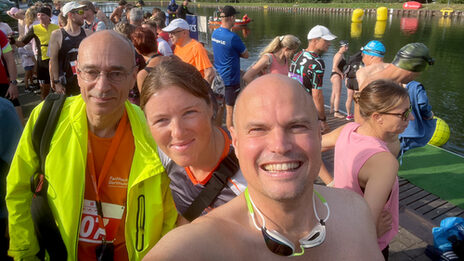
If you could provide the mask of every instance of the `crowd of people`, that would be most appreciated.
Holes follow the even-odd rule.
[[[76,2],[54,2],[54,6],[38,3],[25,11],[13,7],[7,14],[18,20],[19,37],[0,31],[0,42],[4,61],[0,65],[1,94],[0,105],[2,121],[12,123],[2,130],[1,167],[6,176],[6,193],[0,214],[2,236],[8,222],[9,242],[8,255],[17,260],[43,258],[47,255],[72,260],[265,260],[278,260],[288,255],[314,260],[388,260],[389,244],[397,233],[399,221],[398,170],[402,154],[412,148],[425,145],[433,132],[435,122],[423,85],[413,80],[434,61],[423,43],[410,43],[400,49],[391,63],[382,61],[387,49],[380,41],[369,41],[353,58],[346,55],[350,43],[342,41],[335,55],[331,73],[332,93],[330,111],[333,116],[350,120],[346,125],[331,131],[327,121],[322,90],[325,65],[322,57],[337,37],[325,26],[317,25],[309,29],[306,48],[301,48],[302,41],[292,34],[276,36],[262,51],[257,61],[241,76],[240,59],[249,57],[249,52],[240,37],[232,31],[238,11],[232,5],[220,9],[221,26],[211,34],[212,54],[199,42],[191,37],[189,24],[185,19],[189,0],[179,6],[172,0],[165,12],[156,7],[148,14],[142,10],[143,0],[134,5],[121,0],[109,18],[90,1],[83,0]],[[41,98],[45,100],[33,110],[20,138],[22,114],[18,98],[17,75],[12,46],[16,46],[25,70],[24,87],[31,88],[35,74],[39,82]],[[59,236],[48,235],[37,217],[37,197],[51,210],[44,214]],[[321,153],[334,148],[334,174],[329,173],[322,162]],[[348,90],[345,116],[340,109],[340,93],[344,83]],[[49,104],[55,97],[64,97],[61,104]],[[327,186],[313,184],[318,175]],[[61,251],[48,246],[63,244]],[[353,99],[355,103],[354,115],[350,114]],[[8,241],[2,237],[2,247],[7,247]]]

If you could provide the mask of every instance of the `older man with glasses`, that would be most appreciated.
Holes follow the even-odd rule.
[[[105,30],[91,35],[80,43],[77,64],[78,82],[82,95],[71,97],[65,100],[52,138],[43,173],[48,185],[47,199],[52,210],[53,222],[57,224],[67,255],[55,260],[114,260],[141,260],[163,235],[174,227],[177,217],[177,213],[169,187],[169,181],[157,153],[157,147],[148,130],[144,115],[140,108],[127,101],[129,90],[134,86],[136,79],[135,49],[129,41],[115,31]],[[18,260],[32,260],[44,242],[38,242],[31,216],[31,191],[29,180],[38,171],[39,163],[38,155],[33,146],[32,138],[34,126],[43,104],[34,109],[24,131],[12,162],[7,181],[8,186],[6,198],[9,216],[10,245],[9,254]],[[49,251],[64,250],[54,246]]]
[[[162,29],[165,32],[169,33],[170,40],[175,47],[174,50],[174,54],[179,57],[183,61],[192,65],[199,71],[204,79],[210,84],[211,84],[215,76],[215,73],[212,65],[210,61],[206,50],[201,43],[194,39],[190,38],[189,25],[184,19],[178,18],[170,22],[168,26]]]
[[[290,256],[296,257],[300,260],[383,260],[375,238],[375,228],[368,207],[362,198],[351,191],[330,188],[314,185],[321,163],[321,137],[316,109],[312,98],[298,82],[285,76],[277,74],[268,74],[254,80],[240,93],[235,107],[234,124],[230,129],[233,145],[243,174],[248,184],[247,190],[239,196],[190,224],[182,226],[163,237],[147,256],[146,260],[281,260]]]
[[[77,52],[79,45],[84,38],[92,33],[92,31],[82,28],[84,21],[84,12],[85,5],[74,2],[67,2],[62,9],[62,15],[67,19],[67,23],[65,27],[53,32],[50,39],[49,49],[50,53],[50,77],[52,81],[52,88],[58,93],[67,95],[67,96],[80,94],[80,90],[77,81],[76,68]]]

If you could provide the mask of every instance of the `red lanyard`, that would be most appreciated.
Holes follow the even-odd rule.
[[[108,173],[122,139],[125,130],[128,122],[125,111],[113,138],[109,149],[105,157],[104,161],[103,166],[99,174],[98,183],[96,174],[94,158],[92,150],[92,146],[90,138],[88,138],[88,155],[87,159],[88,163],[88,169],[92,182],[96,197],[96,202],[99,222],[99,227],[105,231],[105,235],[103,238],[104,241],[106,237],[106,232],[103,221],[103,213],[102,206],[99,194],[100,189]]]

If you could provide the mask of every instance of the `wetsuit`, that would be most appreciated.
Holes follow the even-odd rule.
[[[80,43],[86,36],[85,30],[82,27],[80,34],[76,36],[72,36],[66,32],[66,30],[60,28],[62,35],[62,41],[61,46],[58,53],[58,57],[59,73],[60,79],[64,78],[65,80],[64,84],[66,91],[66,95],[76,95],[80,94],[80,90],[77,82],[76,67],[75,69],[77,59],[78,49]]]

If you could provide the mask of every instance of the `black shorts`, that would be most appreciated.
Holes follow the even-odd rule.
[[[235,104],[236,99],[240,91],[240,84],[236,84],[236,85],[225,86],[225,101],[226,105],[230,106],[234,106]]]
[[[346,86],[347,88],[355,91],[359,90],[358,83],[356,78],[347,78],[347,82]]]
[[[50,84],[49,65],[49,60],[44,60],[46,61],[38,61],[37,64],[37,78],[40,84]]]
[[[342,75],[337,72],[333,71],[330,76],[330,78],[334,75],[339,75],[341,79],[342,77],[343,79]]]
[[[9,86],[9,84],[0,84],[0,97],[5,98],[5,96],[8,90]],[[9,100],[13,103],[14,107],[16,107],[20,106],[19,100],[16,97],[14,100],[8,99]]]

